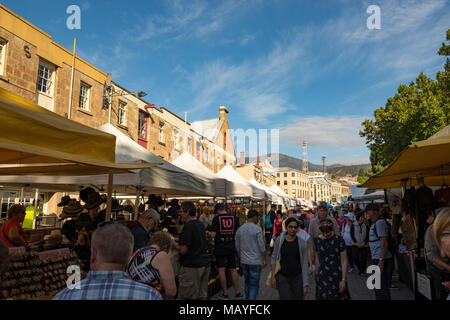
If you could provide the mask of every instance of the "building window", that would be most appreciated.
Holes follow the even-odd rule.
[[[179,131],[176,129],[174,129],[173,132],[174,146],[174,150],[178,152],[179,152],[180,148],[179,145]]]
[[[288,185],[286,180],[284,180],[284,185],[287,186]]]
[[[280,173],[277,173],[277,177],[279,178],[280,177]]]
[[[5,62],[6,50],[6,41],[0,38],[0,75],[3,75]]]
[[[52,80],[53,76],[53,72],[54,70],[48,65],[40,61],[39,66],[38,73],[37,90],[45,94],[52,96],[52,86],[53,82]]]
[[[146,141],[147,141],[147,122],[148,116],[145,112],[139,111],[138,134],[139,139]]]
[[[277,181],[277,185],[280,186],[280,181]]]
[[[89,102],[90,90],[90,86],[82,82],[81,81],[80,85],[79,108],[84,110],[89,111]]]
[[[287,178],[287,173],[284,173],[284,177]]]
[[[164,143],[164,123],[161,123],[160,121],[159,126],[159,141],[160,143]]]
[[[292,180],[292,185],[295,185],[296,183],[296,181],[294,180]]]
[[[125,102],[119,100],[118,105],[118,124],[122,126],[126,126],[126,103],[123,103]]]
[[[187,152],[191,153],[191,141],[192,141],[191,137],[188,137],[187,142],[187,148],[186,146]]]
[[[292,191],[292,195],[295,196],[296,196],[296,191],[294,188]]]
[[[291,175],[293,177],[295,177],[295,172],[292,172]]]

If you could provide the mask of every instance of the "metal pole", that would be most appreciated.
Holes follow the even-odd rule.
[[[141,187],[139,186],[135,189],[137,190],[136,192],[135,209],[134,216],[134,220],[137,220],[138,218],[139,209],[139,205],[140,201],[139,202]]]
[[[20,204],[24,204],[24,187],[21,187],[20,196]]]
[[[111,214],[112,196],[112,192],[113,180],[114,170],[111,170],[109,174],[108,181],[108,187],[107,206],[107,212],[105,216],[105,221],[109,221],[110,219]]]
[[[33,216],[32,229],[35,229],[36,225],[36,220],[37,206],[39,194],[39,190],[37,187],[35,190],[35,197],[34,204],[33,208],[34,208]]]
[[[68,119],[71,119],[72,98],[73,94],[73,90],[74,74],[75,56],[76,41],[76,37],[74,37],[73,54],[73,61],[71,75],[70,95],[69,106],[68,115]]]

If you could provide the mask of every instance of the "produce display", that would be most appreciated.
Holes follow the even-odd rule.
[[[52,297],[67,286],[66,282],[68,278],[67,269],[69,265],[78,265],[82,269],[82,263],[78,257],[74,252],[67,251],[63,254],[47,257],[38,253],[26,253],[22,255],[15,256],[11,256],[9,265],[3,283],[2,291],[3,297],[13,300],[27,300],[38,299],[41,297]],[[81,273],[81,279],[85,275]]]

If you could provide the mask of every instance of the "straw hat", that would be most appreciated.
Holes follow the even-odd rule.
[[[62,214],[60,216],[60,220],[70,217],[74,217],[76,216],[84,210],[84,208],[85,207],[81,206],[80,202],[74,199],[70,199],[70,200],[67,205],[66,204],[63,208]]]
[[[118,200],[114,198],[112,198],[111,208],[111,212],[118,212],[124,210],[125,207],[120,205]]]
[[[88,211],[89,210],[99,207],[100,205],[101,204],[105,202],[105,198],[104,198],[98,193],[99,192],[89,193],[85,207]]]
[[[70,201],[70,200],[74,200],[69,197],[71,196],[64,196],[61,198],[61,202],[57,204],[58,207],[62,207],[67,205]]]
[[[47,236],[45,240],[44,247],[45,248],[57,247],[60,246],[63,239],[61,232],[62,231],[55,229],[57,230],[52,230],[49,236]]]

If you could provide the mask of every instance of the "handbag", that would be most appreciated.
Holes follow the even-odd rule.
[[[275,243],[275,242],[274,238],[271,238],[270,244],[270,248],[273,248]]]
[[[271,279],[272,277],[272,270],[271,273],[270,271],[266,280],[266,284],[267,286],[275,289],[272,285]],[[275,270],[274,276],[275,275],[279,272],[280,268],[281,270],[280,260],[277,260]]]

